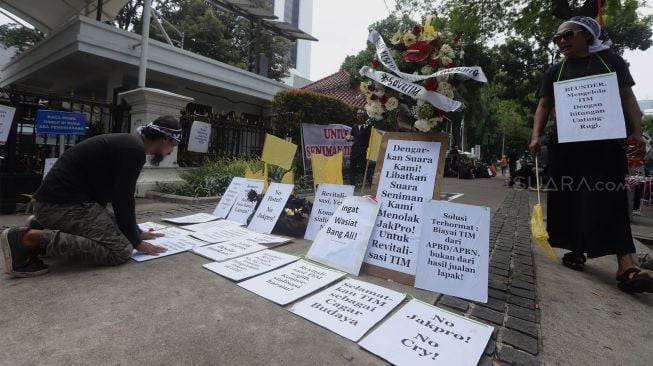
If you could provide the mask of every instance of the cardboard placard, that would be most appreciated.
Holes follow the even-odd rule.
[[[405,299],[406,294],[391,290],[365,282],[348,278],[292,306],[289,311],[326,328],[344,337],[356,342],[370,329]]]
[[[395,365],[402,365],[419,366],[423,365],[464,366],[476,366],[493,332],[493,327],[489,326],[417,300],[413,299],[395,313],[358,344],[362,347]]]
[[[558,136],[558,142],[562,143],[571,142],[626,138],[626,126],[624,118],[616,73],[599,75],[554,82],[555,109],[556,115],[556,125]]]
[[[415,287],[467,299],[486,303],[488,298],[489,233],[490,219],[490,209],[486,207],[452,203],[444,201],[431,201],[425,206],[423,227],[418,259]]]
[[[213,213],[215,215],[222,218],[226,218],[233,206],[236,201],[242,190],[242,186],[247,179],[240,177],[234,177],[230,183],[226,190],[221,197]]]
[[[319,289],[337,280],[345,275],[345,273],[315,264],[305,260],[300,260],[281,268],[253,278],[238,284],[241,287],[280,305],[286,305]]]
[[[239,281],[265,273],[295,261],[299,260],[299,257],[271,250],[262,250],[262,251],[250,254],[242,257],[229,260],[222,262],[215,262],[203,265],[203,267],[220,275],[235,281]]]
[[[327,223],[320,231],[313,242],[306,256],[312,260],[346,272],[358,276],[370,235],[380,207],[379,203],[368,197],[357,197],[353,196],[346,198]]]
[[[312,210],[309,219],[304,239],[313,241],[320,230],[329,220],[335,211],[342,203],[345,198],[353,195],[355,187],[351,185],[340,185],[323,183],[319,185],[315,196]]]
[[[190,133],[189,137],[187,150],[194,152],[206,153],[208,152],[210,136],[211,136],[211,124],[204,122],[194,121],[191,127]]]
[[[251,221],[248,226],[249,229],[260,233],[271,233],[283,210],[294,188],[294,185],[273,182],[269,187]]]
[[[419,218],[422,214],[423,205],[431,199],[439,199],[440,195],[444,169],[444,162],[448,140],[447,135],[442,133],[412,133],[388,132],[383,135],[379,157],[375,169],[371,191],[382,205],[370,241],[361,272],[409,285],[414,284],[421,225]],[[424,186],[426,181],[432,181],[434,186]],[[428,172],[424,166],[429,166],[434,169]]]

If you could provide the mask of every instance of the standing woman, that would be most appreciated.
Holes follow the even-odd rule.
[[[558,121],[550,128],[549,167],[552,186],[547,199],[547,228],[552,246],[569,250],[562,259],[564,265],[575,270],[583,270],[586,259],[615,254],[618,264],[617,276],[618,286],[628,292],[653,292],[653,274],[637,268],[633,256],[635,249],[631,233],[627,195],[625,188],[626,158],[623,138],[559,143],[558,131],[566,121]],[[616,72],[618,92],[625,118],[629,141],[633,141],[639,146],[643,146],[640,112],[632,88],[634,81],[623,58],[609,51],[609,44],[599,38],[601,31],[599,24],[591,17],[574,17],[559,26],[553,40],[565,58],[545,72],[538,95],[539,101],[535,116],[530,149],[535,155],[540,147],[540,136],[555,105],[554,82],[575,79]],[[617,121],[604,121],[603,125],[611,129],[619,128]],[[615,108],[609,104],[606,108]]]

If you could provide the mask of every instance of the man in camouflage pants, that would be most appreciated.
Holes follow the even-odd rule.
[[[134,195],[136,183],[147,154],[152,156],[149,161],[155,166],[166,156],[170,154],[181,138],[181,128],[178,120],[171,116],[164,116],[139,129],[138,134],[106,134],[87,139],[67,150],[57,161],[35,194],[35,217],[31,218],[25,227],[10,228],[4,231],[0,239],[5,265],[5,272],[13,277],[29,277],[47,273],[49,268],[37,256],[44,254],[50,256],[71,256],[91,260],[98,264],[115,265],[127,262],[135,249],[141,252],[154,255],[162,253],[165,249],[143,241],[159,236],[146,232],[141,232],[136,224]],[[111,201],[115,218],[105,207]]]

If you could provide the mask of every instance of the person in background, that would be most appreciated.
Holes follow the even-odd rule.
[[[57,256],[74,256],[81,259],[89,259],[100,265],[117,265],[127,262],[135,250],[155,256],[166,249],[144,241],[162,235],[140,231],[136,223],[134,194],[137,180],[148,154],[152,165],[157,165],[178,145],[182,135],[181,125],[177,119],[171,116],[163,116],[138,130],[138,134],[105,134],[89,138],[70,148],[58,159],[34,195],[35,199],[35,215],[29,219],[25,227],[16,227],[4,230],[0,240],[7,274],[12,277],[30,277],[47,273],[49,267],[39,259],[38,255]],[[108,203],[112,203],[113,215],[106,209]]]
[[[367,114],[363,109],[359,109],[356,114],[356,122],[352,127],[350,135],[348,135],[346,139],[353,142],[350,158],[349,175],[351,185],[356,185],[360,176],[364,174],[366,167],[366,156],[371,134],[371,124],[367,118]],[[372,176],[368,175],[368,180],[371,180]]]
[[[555,185],[547,194],[547,229],[552,246],[568,250],[562,260],[564,265],[574,270],[583,271],[587,258],[615,255],[618,266],[616,276],[619,288],[627,292],[653,292],[653,275],[649,272],[638,268],[633,256],[635,249],[631,232],[627,194],[625,187],[626,157],[623,139],[612,139],[559,143],[556,124],[568,122],[556,121],[549,133],[549,181]],[[554,82],[588,77],[615,72],[618,84],[618,92],[629,134],[629,140],[639,147],[643,145],[640,111],[632,88],[634,81],[624,60],[612,52],[601,52],[610,49],[599,37],[602,29],[594,19],[586,17],[574,17],[560,25],[552,40],[564,56],[563,61],[552,65],[544,75],[538,94],[539,100],[534,119],[532,136],[529,148],[534,153],[539,153],[541,142],[540,137],[555,105]]]

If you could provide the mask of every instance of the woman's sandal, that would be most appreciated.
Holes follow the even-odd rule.
[[[653,278],[650,273],[646,273],[642,272],[639,268],[633,267],[628,269],[623,273],[616,278],[618,282],[618,287],[622,290],[630,293],[653,292]]]
[[[581,254],[579,255],[574,252],[568,252],[562,257],[562,261],[563,265],[571,269],[578,271],[583,271],[586,260],[585,255]]]

